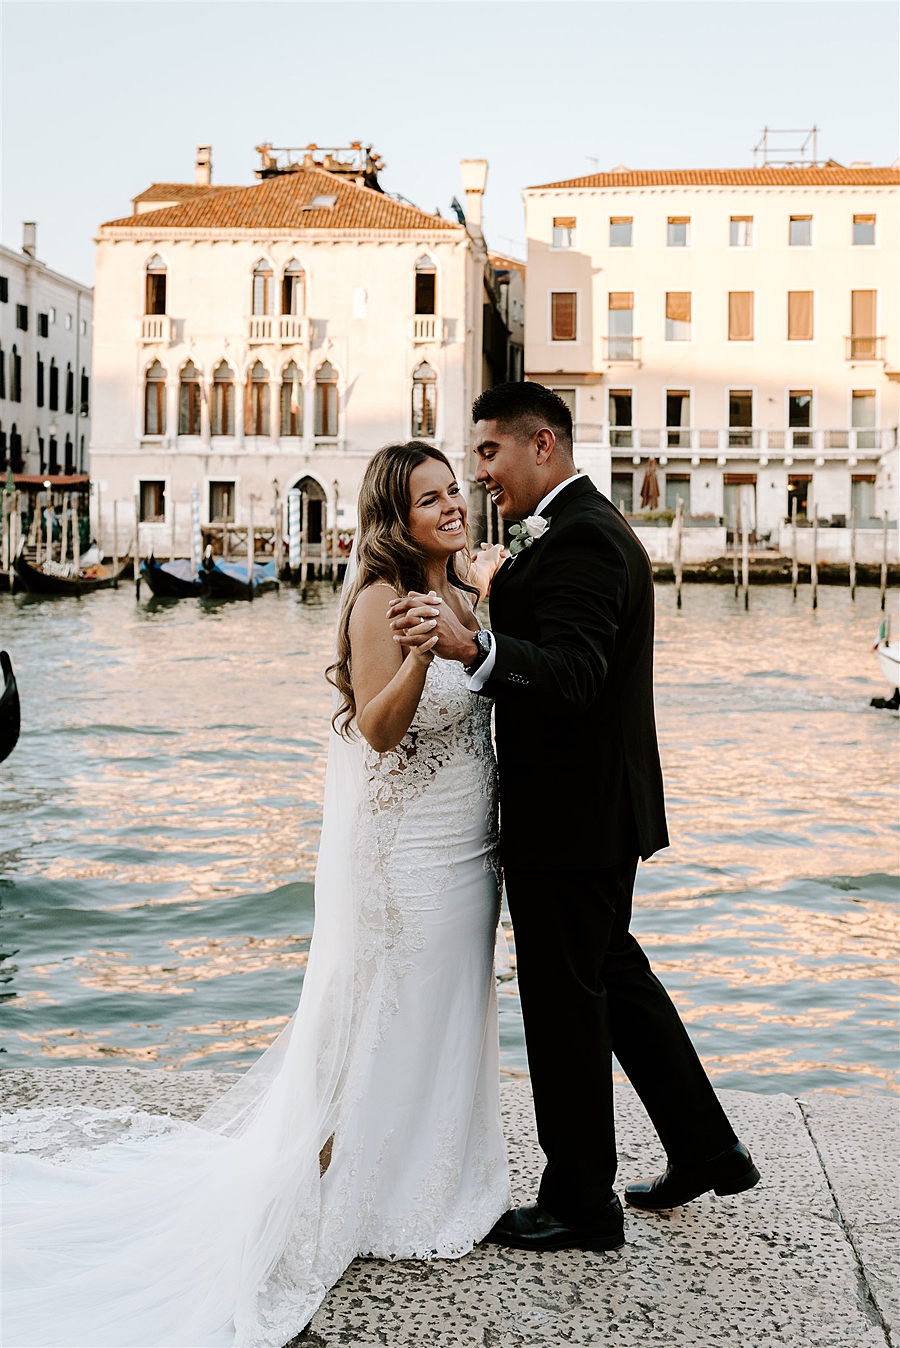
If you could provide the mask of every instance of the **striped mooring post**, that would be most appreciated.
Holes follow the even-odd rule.
[[[193,485],[191,489],[191,548],[193,569],[196,575],[200,574],[202,566],[202,535],[200,519],[200,508],[199,489],[197,485]]]
[[[298,577],[301,564],[301,498],[302,494],[298,489],[294,488],[287,493],[288,511],[289,567],[292,579],[295,583]]]

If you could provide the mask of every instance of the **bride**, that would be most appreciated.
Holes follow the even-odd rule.
[[[500,559],[495,548],[469,567],[466,506],[446,457],[422,442],[382,448],[368,464],[360,495],[355,574],[345,580],[335,663],[328,673],[338,692],[326,777],[323,829],[316,878],[316,924],[300,1006],[271,1048],[194,1124],[123,1109],[104,1112],[81,1107],[21,1111],[6,1120],[4,1342],[11,1348],[208,1348],[216,1345],[279,1348],[305,1327],[327,1291],[357,1255],[393,1259],[458,1258],[472,1249],[509,1206],[507,1163],[500,1122],[497,1011],[492,955],[500,901],[496,854],[496,785],[488,700],[468,692],[462,665],[434,657],[430,641],[407,653],[393,640],[386,613],[393,596],[428,591],[475,632],[474,605]]]

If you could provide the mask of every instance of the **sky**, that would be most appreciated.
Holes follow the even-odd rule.
[[[280,146],[372,144],[386,162],[382,186],[446,217],[453,195],[461,197],[460,158],[487,158],[490,165],[484,208],[484,230],[491,246],[524,257],[522,187],[625,165],[631,168],[750,167],[762,127],[819,127],[819,158],[889,164],[898,157],[897,104],[898,7],[890,0],[499,0],[272,0],[7,0],[3,5],[3,170],[2,241],[19,249],[23,220],[38,221],[38,255],[54,269],[91,283],[94,270],[94,235],[100,222],[129,213],[131,198],[154,181],[192,181],[195,145],[212,144],[214,183],[251,184],[259,159],[253,148],[264,140]]]

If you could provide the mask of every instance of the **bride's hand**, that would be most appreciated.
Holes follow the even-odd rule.
[[[476,658],[478,651],[473,632],[462,623],[449,605],[431,591],[428,595],[412,593],[391,603],[387,615],[396,642],[406,649],[421,648],[426,643],[441,657],[468,664]]]
[[[492,581],[498,569],[509,554],[500,542],[492,546],[482,542],[480,551],[471,557],[470,577],[479,589],[481,599],[486,598],[489,594]]]

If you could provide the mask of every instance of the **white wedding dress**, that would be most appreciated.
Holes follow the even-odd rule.
[[[195,1125],[125,1109],[106,1111],[75,1107],[21,1111],[5,1119],[3,1343],[9,1348],[198,1348],[215,1345],[281,1348],[305,1326],[326,1293],[358,1254],[387,1259],[457,1258],[471,1250],[510,1204],[506,1154],[500,1123],[497,1011],[493,958],[500,897],[496,861],[496,777],[488,701],[469,693],[461,665],[435,658],[411,729],[396,749],[380,756],[365,745],[331,736],[312,948],[298,1011],[271,1048]]]

